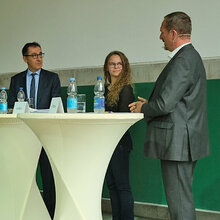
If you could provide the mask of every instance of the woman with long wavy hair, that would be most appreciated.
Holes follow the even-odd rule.
[[[129,131],[126,132],[119,142],[113,154],[108,167],[106,175],[106,181],[110,196],[111,201],[112,211],[113,220],[134,220],[134,215],[133,211],[134,207],[134,202],[129,180],[129,158],[130,152],[132,148],[132,142],[131,137]],[[128,105],[134,101],[134,97],[133,90],[131,83],[131,72],[130,65],[126,56],[122,52],[118,51],[114,51],[109,53],[105,60],[104,67],[104,73],[106,88],[105,93],[106,105],[105,107],[107,111],[118,112],[130,112]]]

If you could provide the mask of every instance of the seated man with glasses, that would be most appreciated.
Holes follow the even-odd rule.
[[[25,93],[25,97],[33,99],[33,104],[35,109],[49,109],[51,100],[54,97],[61,97],[61,90],[59,76],[55,73],[42,69],[43,61],[43,57],[44,53],[42,53],[41,46],[36,42],[31,42],[33,43],[28,43],[23,47],[22,52],[24,62],[27,64],[28,68],[24,71],[13,76],[11,80],[9,91],[8,107],[13,109],[14,104],[17,100],[17,94],[21,86]],[[55,189],[53,176],[51,167],[49,161],[45,152],[43,148],[39,159],[42,178],[43,190],[43,198],[46,206],[50,214],[51,218],[53,218],[55,206]]]

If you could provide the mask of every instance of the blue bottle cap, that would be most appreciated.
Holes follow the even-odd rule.
[[[73,76],[71,79],[70,77],[70,82],[76,81],[75,80],[75,78]]]
[[[102,78],[103,77],[99,76],[98,75],[97,80],[102,80]]]
[[[18,89],[23,90],[23,87],[21,87]]]
[[[2,87],[2,90],[5,90],[5,87]]]

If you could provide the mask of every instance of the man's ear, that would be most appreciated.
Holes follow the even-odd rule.
[[[25,56],[23,56],[23,59],[26,64],[27,62],[27,57]]]
[[[178,37],[178,34],[176,30],[172,29],[172,38],[175,39]]]

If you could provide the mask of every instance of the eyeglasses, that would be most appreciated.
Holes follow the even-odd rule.
[[[120,62],[117,63],[111,62],[110,61],[109,66],[113,68],[114,66],[114,68],[118,66],[120,68],[124,65]]]
[[[29,56],[33,58],[33,59],[37,59],[39,56],[39,58],[43,58],[43,57],[45,53],[38,53],[40,54],[36,54],[24,55],[25,56]]]

